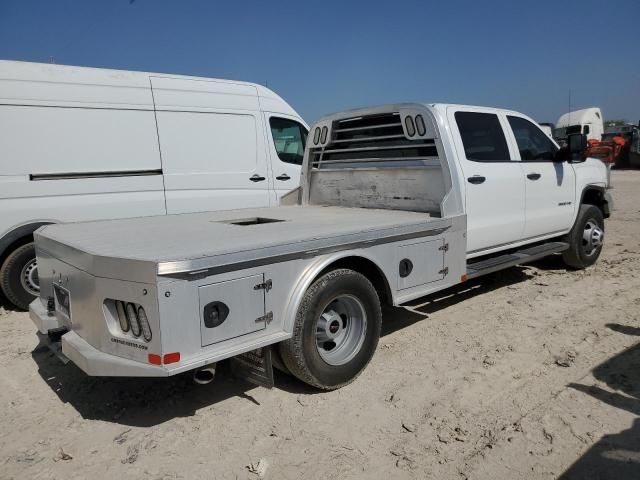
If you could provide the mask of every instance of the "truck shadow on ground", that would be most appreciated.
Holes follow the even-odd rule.
[[[431,314],[450,307],[471,298],[529,280],[534,276],[523,267],[514,267],[463,283],[439,292],[408,302],[404,307],[386,307],[383,311],[382,335],[383,337],[425,319]]]
[[[233,397],[243,397],[259,406],[258,401],[249,393],[257,387],[243,380],[234,378],[226,361],[218,363],[215,382],[207,385],[194,385],[190,373],[162,379],[146,378],[89,377],[71,362],[64,366],[47,348],[39,347],[32,352],[32,357],[38,366],[39,375],[62,402],[70,404],[85,419],[98,420],[130,426],[147,427],[163,423],[177,417],[192,416],[200,409],[226,400]],[[527,280],[532,276],[523,268],[516,267],[459,285],[412,302],[409,308],[388,307],[384,309],[382,335],[387,335],[425,319],[430,314],[454,305],[463,300]],[[281,372],[275,371],[276,388],[298,395],[313,395],[321,392]]]
[[[226,362],[219,362],[214,382],[206,385],[196,385],[189,373],[166,378],[142,378],[90,377],[72,363],[64,365],[46,348],[39,347],[32,352],[32,357],[39,367],[38,373],[62,402],[71,405],[84,419],[99,420],[129,426],[148,427],[160,424],[175,418],[192,416],[200,409],[226,400],[233,397],[240,397],[259,405],[258,401],[250,395],[250,391],[257,387],[232,376]]]
[[[594,479],[603,480],[635,480],[640,478],[640,418],[637,418],[631,427],[616,434],[606,435],[596,443],[561,476],[562,480]],[[593,371],[594,377],[608,386],[610,391],[595,385],[569,384],[570,387],[593,397],[613,407],[628,411],[640,417],[640,342],[596,367]],[[640,336],[640,327],[608,323],[607,328],[622,334]]]

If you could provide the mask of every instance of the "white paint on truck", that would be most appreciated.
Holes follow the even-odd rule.
[[[348,111],[322,118],[310,129],[298,188],[284,196],[280,207],[45,226],[35,232],[42,285],[40,298],[31,304],[30,314],[45,342],[50,334],[61,335],[62,352],[90,375],[166,376],[200,368],[230,357],[236,363],[246,351],[265,358],[262,373],[270,371],[270,352],[281,355],[284,367],[302,380],[322,389],[337,388],[353,380],[365,367],[375,350],[380,332],[381,302],[396,305],[442,290],[475,277],[559,252],[567,265],[583,269],[597,260],[604,236],[604,220],[612,207],[605,165],[599,160],[581,158],[583,136],[570,137],[573,152],[559,148],[529,117],[510,110],[444,104],[399,104]]]

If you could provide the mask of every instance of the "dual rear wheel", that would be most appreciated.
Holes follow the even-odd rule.
[[[308,384],[324,390],[333,390],[352,382],[364,369],[370,361],[376,349],[380,335],[382,314],[378,294],[369,280],[361,274],[349,269],[338,269],[327,273],[316,280],[306,292],[296,315],[292,338],[280,344],[280,355],[285,366],[293,375]]]

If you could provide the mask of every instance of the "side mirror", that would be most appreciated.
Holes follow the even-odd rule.
[[[581,162],[585,160],[586,156],[585,154],[587,146],[587,140],[586,135],[577,133],[568,135],[567,141],[569,157],[569,160],[575,162]]]

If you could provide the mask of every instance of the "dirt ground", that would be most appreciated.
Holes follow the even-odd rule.
[[[286,375],[277,374],[274,390],[250,386],[222,370],[214,383],[197,387],[186,377],[157,380],[89,378],[72,364],[64,366],[46,350],[38,349],[35,330],[26,313],[12,312],[6,304],[0,311],[0,478],[69,479],[75,478],[210,479],[373,479],[378,478],[411,479],[628,479],[640,477],[640,172],[614,172],[616,211],[607,224],[606,246],[597,265],[585,271],[567,272],[556,258],[501,272],[436,296],[422,299],[411,308],[388,309],[384,315],[383,336],[372,363],[354,384],[333,393],[318,393]]]

